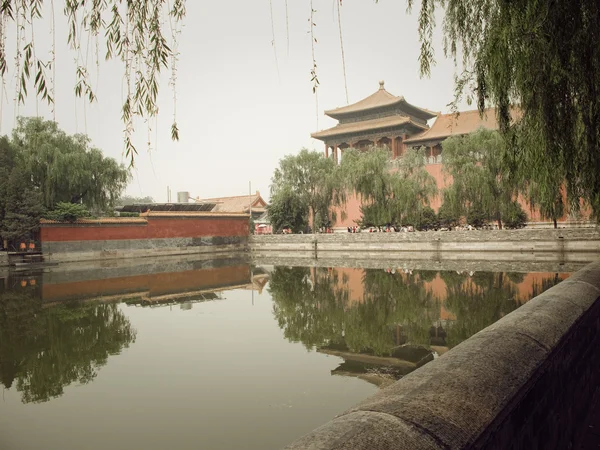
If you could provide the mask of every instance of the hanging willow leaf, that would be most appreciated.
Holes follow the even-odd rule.
[[[121,110],[124,123],[124,151],[132,164],[136,152],[132,140],[134,129],[134,120],[141,119],[146,121],[158,114],[157,100],[160,88],[160,75],[162,70],[171,70],[172,74],[169,84],[176,91],[175,67],[178,55],[176,41],[186,14],[186,0],[138,0],[125,2],[121,0],[63,0],[63,11],[67,21],[67,43],[76,55],[74,94],[88,102],[98,101],[95,90],[90,78],[90,69],[81,44],[89,39],[95,40],[97,60],[99,34],[103,34],[105,45],[105,59],[119,59],[124,67],[128,100]],[[54,2],[41,0],[0,0],[0,24],[14,22],[17,31],[15,66],[16,70],[16,101],[23,103],[28,93],[28,81],[35,70],[34,86],[36,95],[49,103],[56,101],[50,93],[54,91],[55,76],[47,77],[46,70],[55,69],[54,43],[51,52],[51,61],[47,63],[36,57],[33,36],[38,25],[38,19],[42,19],[48,4],[54,9]],[[4,44],[8,27],[0,26],[0,74],[3,78],[9,69]],[[169,23],[169,33],[162,30],[166,19]],[[173,138],[177,137],[179,133],[172,133]],[[31,36],[31,42],[24,41]],[[172,100],[177,101],[175,93]]]

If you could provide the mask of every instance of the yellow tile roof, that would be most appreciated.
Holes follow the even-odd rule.
[[[435,117],[437,113],[413,105],[408,103],[403,96],[396,96],[388,92],[384,87],[384,82],[380,80],[380,89],[373,94],[353,104],[335,109],[325,111],[325,114],[334,118],[348,114],[359,112],[367,111],[397,104],[406,107],[410,111],[414,112],[414,115],[427,119]]]
[[[255,194],[249,195],[225,197],[206,199],[197,199],[196,202],[202,202],[213,203],[216,205],[212,212],[234,212],[245,213],[249,212],[250,206],[252,206],[252,212],[258,212],[265,211],[266,202],[262,198],[259,192]]]
[[[147,220],[141,217],[137,218],[132,218],[106,217],[108,218],[86,219],[79,219],[74,222],[61,221],[45,219],[40,219],[40,224],[125,224],[123,223],[132,224],[146,224]]]
[[[412,125],[421,129],[426,129],[427,127],[421,124],[412,121],[409,117],[396,115],[386,117],[343,124],[339,124],[334,127],[311,134],[312,137],[316,139],[320,139],[366,131],[386,128],[398,126],[410,123]]]
[[[498,130],[498,125],[495,108],[490,108],[484,111],[484,116],[482,117],[478,110],[464,111],[457,114],[453,113],[449,114],[440,114],[431,127],[431,128],[404,141],[408,144],[413,144],[421,142],[430,141],[441,140],[454,135],[462,135],[470,133],[482,128],[493,130]],[[521,114],[516,108],[510,111],[514,121]]]

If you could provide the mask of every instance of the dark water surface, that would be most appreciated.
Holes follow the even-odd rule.
[[[158,260],[135,266],[62,266],[39,273],[0,274],[0,448],[4,450],[53,449],[278,449],[411,371],[432,360],[569,275],[565,273],[524,273],[432,271],[297,267],[254,267],[241,260],[216,261]]]

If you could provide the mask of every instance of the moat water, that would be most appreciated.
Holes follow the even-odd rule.
[[[445,352],[570,275],[562,272],[517,272],[416,271],[405,268],[369,269],[253,266],[242,260],[202,261],[144,261],[142,265],[55,267],[44,272],[0,274],[0,448],[4,450],[67,449],[278,449]]]

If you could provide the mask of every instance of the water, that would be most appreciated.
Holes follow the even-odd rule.
[[[287,444],[404,375],[420,367],[569,275],[565,273],[512,273],[289,267],[253,267],[243,261],[194,261],[173,259],[128,265],[55,267],[45,273],[0,275],[0,384],[4,387],[0,404],[0,448],[7,449],[277,449]]]

